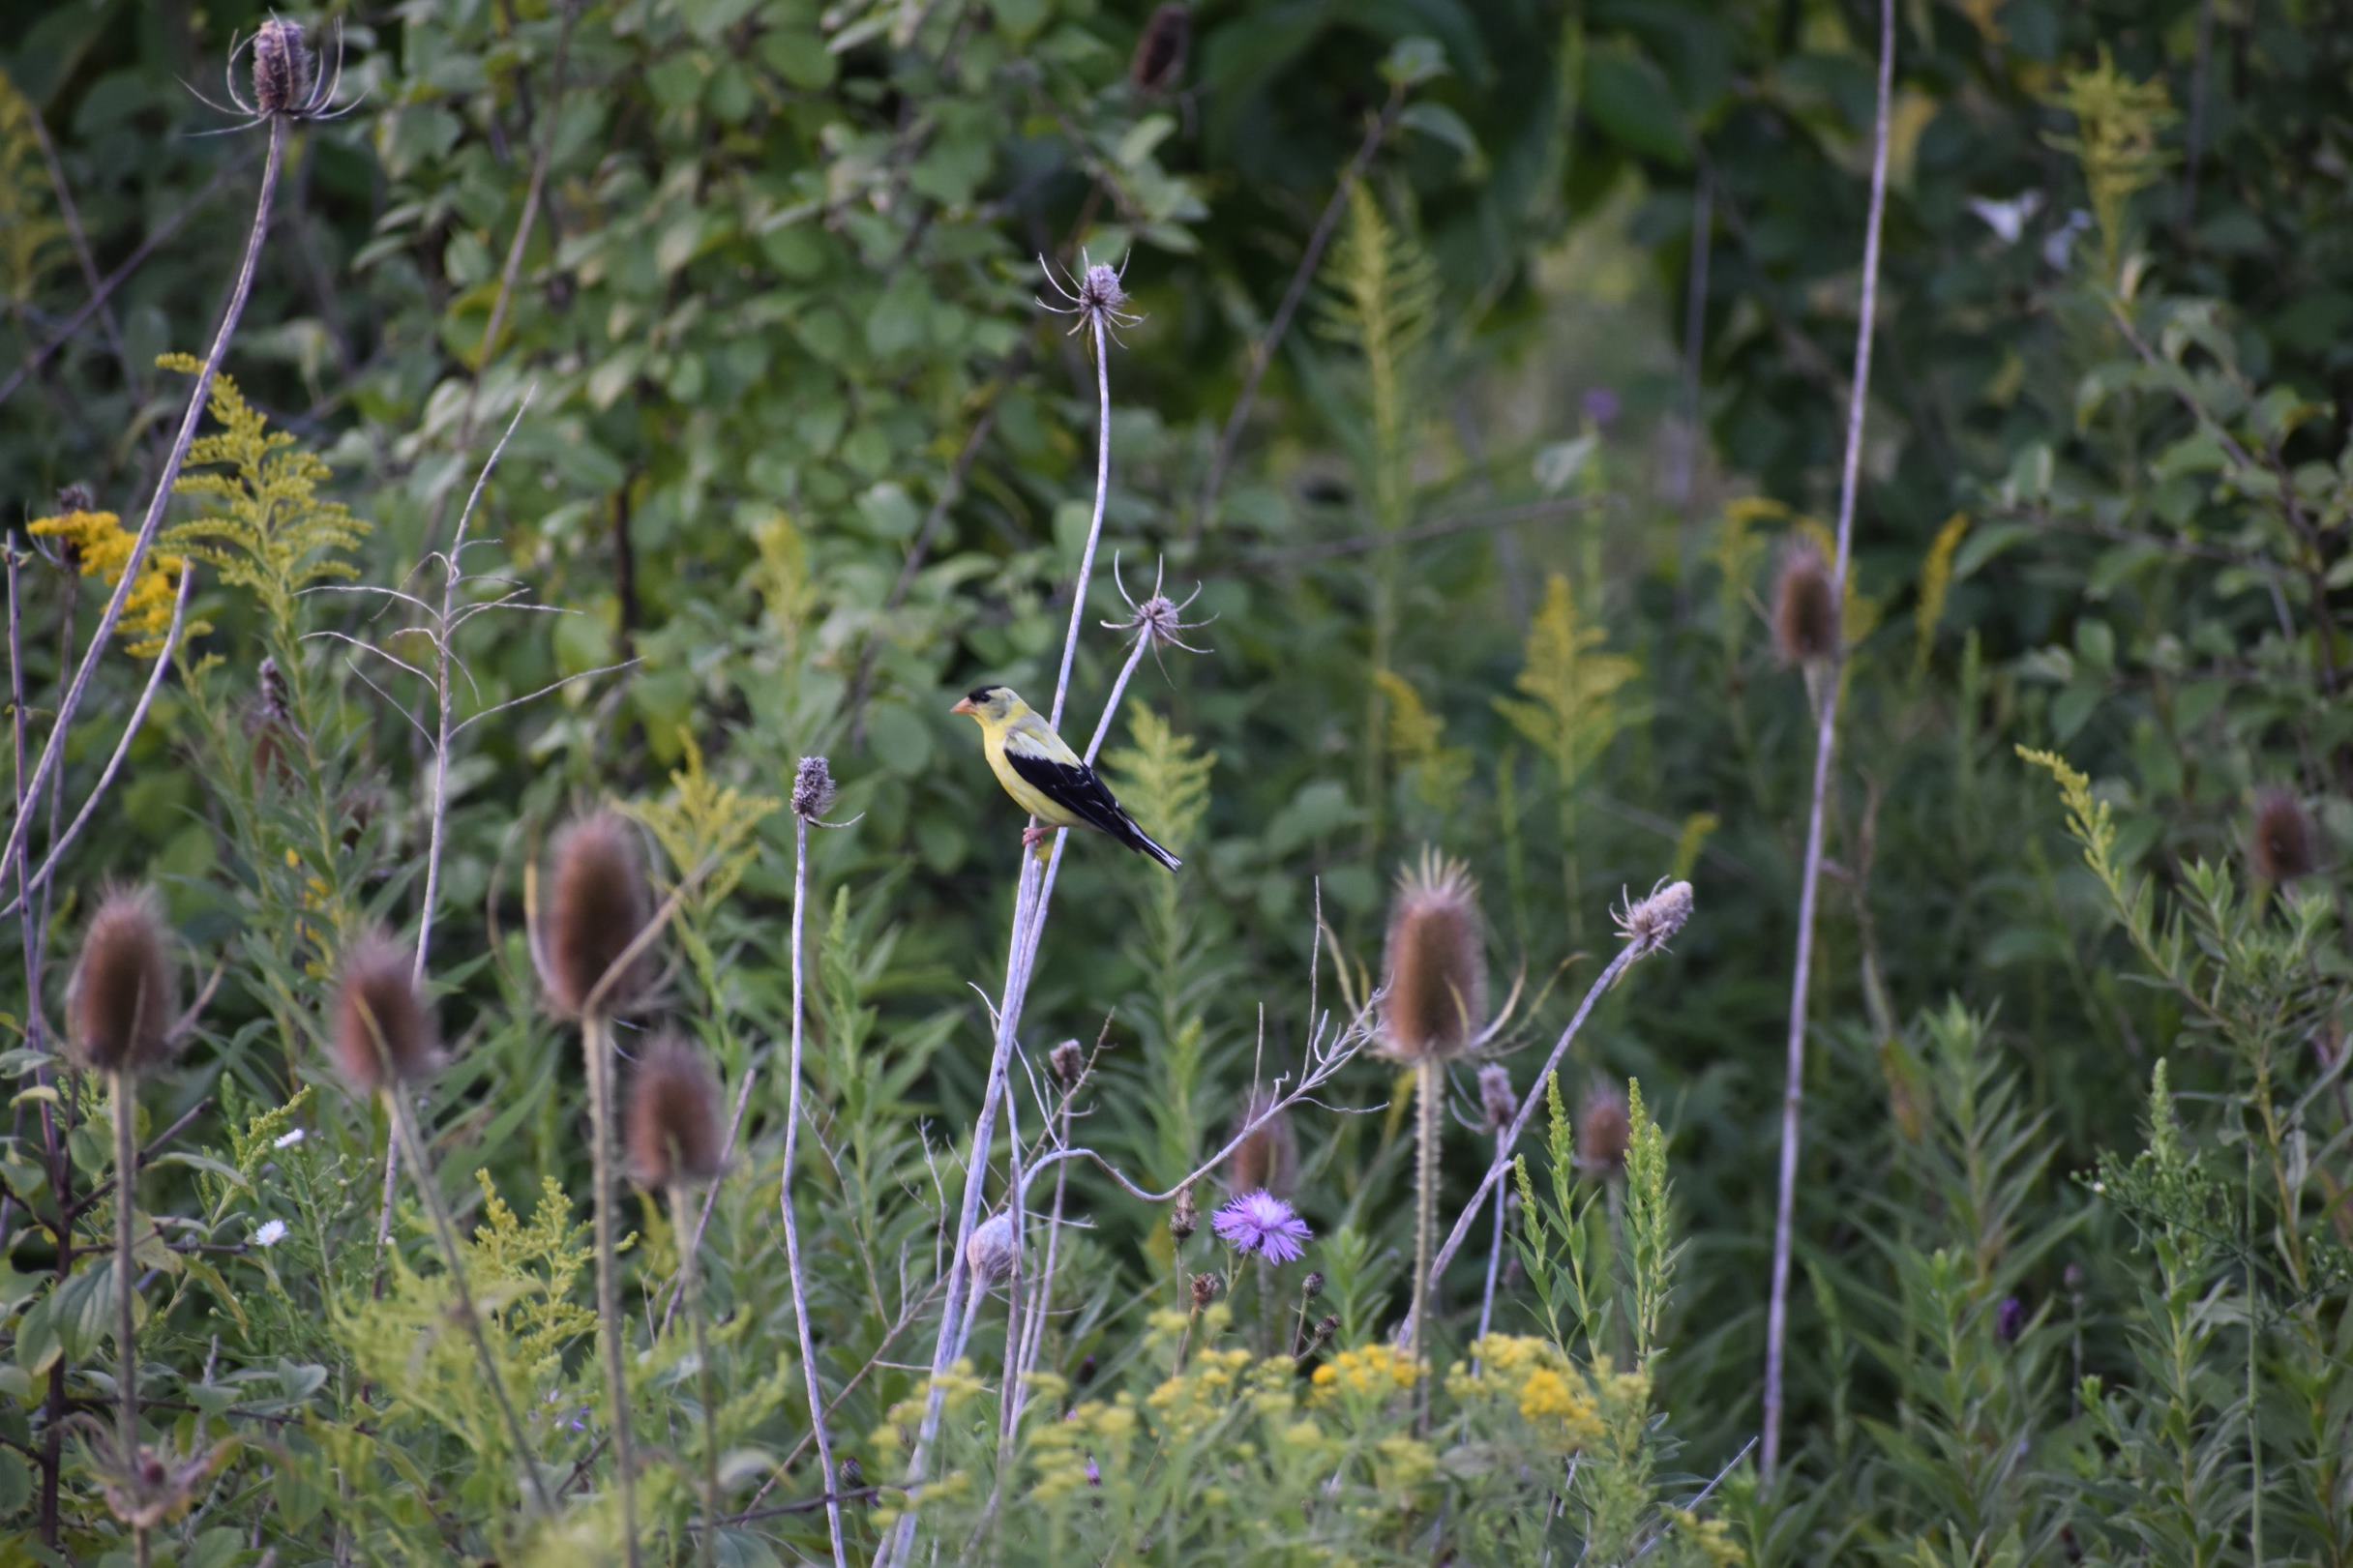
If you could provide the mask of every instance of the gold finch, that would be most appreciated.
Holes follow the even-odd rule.
[[[986,758],[1004,790],[1031,815],[1047,826],[1025,829],[1024,845],[1040,850],[1051,832],[1060,828],[1086,827],[1097,831],[1175,871],[1182,862],[1145,834],[1088,766],[1019,695],[1003,686],[976,688],[949,711],[972,717],[982,729]]]

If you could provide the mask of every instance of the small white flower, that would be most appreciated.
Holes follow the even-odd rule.
[[[266,1222],[255,1230],[252,1238],[254,1245],[265,1249],[273,1247],[286,1234],[287,1227],[283,1220],[273,1219]]]
[[[307,1136],[306,1130],[298,1127],[283,1134],[274,1140],[273,1147],[283,1149],[294,1146],[304,1141]]]

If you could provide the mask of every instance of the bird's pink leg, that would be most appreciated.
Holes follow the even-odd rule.
[[[1024,830],[1023,841],[1026,849],[1038,850],[1057,829],[1051,826],[1038,825],[1028,827]]]

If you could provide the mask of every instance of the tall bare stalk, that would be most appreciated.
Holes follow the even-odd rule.
[[[34,813],[62,761],[66,737],[155,540],[218,372],[249,300],[283,165],[289,120],[282,114],[268,120],[268,146],[253,222],[220,325],[194,380],[183,417],[130,553],[79,664],[64,695],[0,855],[0,864],[12,863],[24,841]]]
[[[120,1067],[109,1073],[114,1127],[116,1238],[115,1254],[118,1348],[118,1450],[126,1464],[136,1466],[140,1447],[135,1337],[136,1273],[134,1257],[136,1143],[134,1077],[131,1071]],[[134,1523],[133,1530],[135,1568],[146,1568],[151,1556],[147,1528]]]
[[[638,1568],[640,1561],[636,1514],[635,1459],[627,1376],[626,1320],[620,1310],[614,1188],[614,1073],[611,1017],[594,1010],[581,1019],[592,1138],[593,1220],[596,1256],[596,1287],[603,1366],[609,1404],[609,1419],[622,1511],[626,1560],[630,1568]]]
[[[932,1366],[932,1384],[907,1478],[910,1492],[922,1482],[945,1397],[941,1379],[965,1339],[969,1301],[968,1254],[983,1202],[1000,1099],[1007,1091],[1008,1068],[1043,927],[1048,899],[1067,835],[1057,834],[1047,873],[1040,876],[1036,857],[1025,847],[1021,857],[1005,980],[1000,991],[992,1059],[972,1135]],[[1125,298],[1114,270],[1090,264],[1073,288],[1061,290],[1090,338],[1097,373],[1098,412],[1097,471],[1090,525],[1083,552],[1049,723],[1059,727],[1104,519],[1109,482],[1111,404],[1107,370],[1112,328],[1136,319],[1120,313]],[[879,1566],[908,1560],[919,1523],[911,1505],[877,1556]],[[1021,1193],[1015,1192],[1015,1246],[1020,1246]]]
[[[1832,648],[1823,676],[1790,1004],[1777,1204],[1771,1274],[1760,1466],[1768,1484],[1777,1472],[1784,1396],[1787,1303],[1793,1238],[1794,1198],[1800,1148],[1808,991],[1827,798],[1834,751],[1844,652],[1842,643]],[[1888,168],[1894,32],[1893,0],[1882,0],[1870,193],[1863,256],[1860,311],[1842,471],[1832,576],[1832,604],[1843,604],[1849,565],[1869,377]]]
[[[837,1568],[848,1568],[837,1473],[819,1372],[793,1194],[803,1085],[804,1002],[804,941],[809,827],[830,805],[834,789],[823,757],[810,757],[801,762],[791,802],[796,819],[794,887],[790,927],[791,1014],[787,1124],[780,1189],[780,1200],[797,1337],[810,1408],[810,1432],[819,1464],[832,1557]]]

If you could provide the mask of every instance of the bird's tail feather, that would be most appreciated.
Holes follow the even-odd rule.
[[[1175,872],[1182,866],[1181,860],[1156,843],[1130,819],[1125,823],[1128,830],[1127,842],[1131,847],[1153,858],[1171,872]]]

